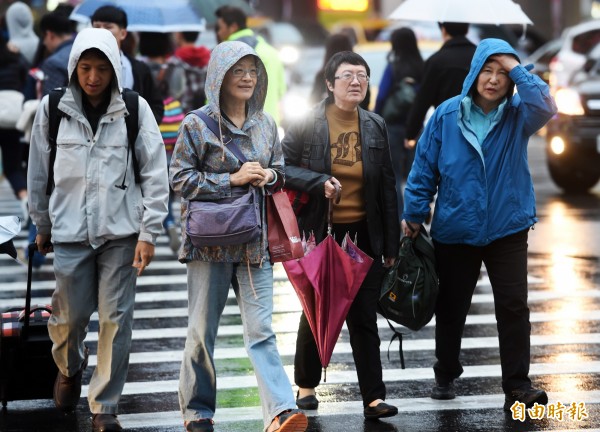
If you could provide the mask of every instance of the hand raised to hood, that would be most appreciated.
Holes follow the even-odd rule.
[[[490,59],[498,62],[503,69],[509,72],[515,67],[520,64],[518,60],[511,54],[497,54],[491,56]]]

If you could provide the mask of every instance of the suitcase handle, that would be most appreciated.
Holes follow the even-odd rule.
[[[23,339],[27,339],[29,327],[31,308],[32,285],[33,263],[33,256],[37,251],[37,247],[36,243],[32,243],[28,245],[28,271],[27,282],[26,303],[24,312],[25,314],[23,323],[23,327],[21,332]]]
[[[37,311],[45,311],[51,314],[52,312],[51,306],[47,305],[35,305],[30,311],[30,316],[36,312]],[[25,319],[25,311],[23,311],[23,317],[19,319],[21,320],[19,321],[24,321]]]

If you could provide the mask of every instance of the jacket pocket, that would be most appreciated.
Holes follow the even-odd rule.
[[[370,141],[368,145],[369,161],[375,164],[384,164],[385,150],[386,149],[384,140],[379,139]]]

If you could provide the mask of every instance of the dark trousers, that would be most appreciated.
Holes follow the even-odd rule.
[[[483,247],[477,247],[461,244],[445,244],[434,242],[440,282],[440,290],[436,306],[436,361],[434,371],[437,379],[443,382],[459,377],[463,371],[459,358],[463,330],[482,263],[486,266],[492,287],[499,340],[502,375],[502,387],[505,393],[515,389],[530,387],[531,383],[528,377],[530,361],[530,334],[531,328],[527,303],[527,247],[528,229],[497,240]]]
[[[2,157],[2,164],[5,175],[11,185],[15,196],[21,191],[27,189],[26,174],[23,164],[23,156],[24,144],[20,142],[21,131],[13,129],[0,129],[0,146]]]
[[[382,378],[382,369],[380,357],[380,340],[378,335],[376,310],[382,278],[384,273],[380,258],[376,257],[353,302],[346,319],[353,355],[358,377],[359,386],[364,406],[377,399],[385,399],[386,391]],[[322,367],[314,338],[304,312],[300,320],[296,346],[294,378],[297,385],[303,388],[315,388],[320,383]],[[334,224],[333,228],[335,240],[340,244],[348,231],[352,239],[357,235],[357,244],[364,252],[373,257],[370,245],[366,222],[361,222],[350,224]]]

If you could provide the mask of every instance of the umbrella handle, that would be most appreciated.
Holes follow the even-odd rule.
[[[335,188],[335,193],[333,197],[328,200],[328,226],[327,231],[328,235],[332,235],[333,213],[333,205],[335,200],[335,204],[338,204],[341,198],[341,192],[340,187],[336,184],[332,184]]]

